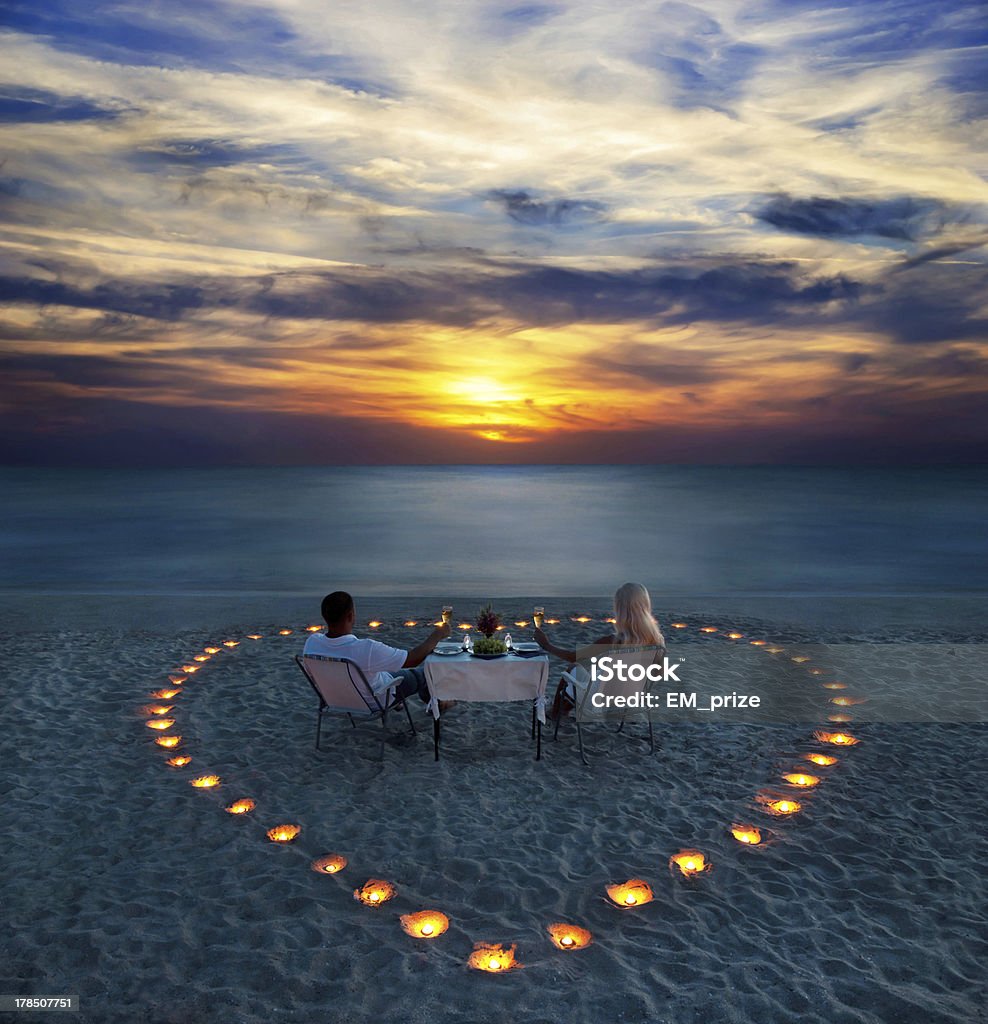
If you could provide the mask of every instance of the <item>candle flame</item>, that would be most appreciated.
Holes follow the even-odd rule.
[[[687,849],[671,856],[669,860],[670,869],[677,867],[683,875],[689,877],[710,870],[713,865],[706,862],[704,853],[696,850]]]
[[[311,865],[312,870],[318,873],[335,874],[344,869],[348,862],[346,858],[338,854],[329,854],[312,861]]]
[[[865,702],[867,698],[861,698],[850,696],[842,696],[834,698],[830,698],[829,702],[834,705],[844,707],[857,705]]]
[[[229,648],[234,648],[239,645],[239,641],[232,640],[228,640],[223,642],[223,646]]]
[[[805,755],[804,755],[807,760],[819,766],[829,766],[835,764],[838,759],[830,755],[819,753],[810,753]]]
[[[251,812],[256,806],[254,801],[248,798],[244,798],[234,802],[224,809],[229,813],[235,815],[242,815]]]
[[[395,886],[387,881],[376,879],[370,879],[361,887],[354,891],[354,898],[367,906],[380,906],[395,896],[396,892]]]
[[[258,634],[247,634],[248,638],[254,640],[258,640],[262,639],[262,634]]]
[[[413,627],[417,625],[417,620],[407,620],[403,623],[405,627]]]
[[[306,631],[312,633],[320,631],[323,627],[318,624],[314,624],[306,627]]]
[[[829,690],[841,690],[846,689],[846,684],[839,682],[833,682],[829,683],[822,684],[823,688]]]
[[[168,676],[169,682],[176,686],[180,686],[187,680],[187,676],[172,675]]]
[[[679,629],[684,629],[688,627],[688,624],[684,622],[674,622],[670,624],[672,628]]]
[[[287,843],[291,842],[300,834],[301,830],[300,826],[289,824],[283,824],[268,830],[267,836],[272,842],[279,843]]]
[[[767,641],[763,640],[752,640],[749,644],[758,647],[763,647],[767,645]]]
[[[175,719],[169,718],[151,719],[145,723],[148,728],[159,730],[166,730],[172,727],[175,723]]]
[[[734,640],[743,638],[744,634],[737,632],[731,632],[727,634],[728,638]]]
[[[197,788],[211,788],[219,785],[221,781],[220,777],[216,775],[206,775],[194,779],[190,781],[190,785]]]
[[[373,620],[368,623],[369,628],[379,628],[383,623],[379,620]]]
[[[584,948],[592,943],[592,933],[588,930],[576,925],[557,922],[546,927],[551,940],[556,947],[569,951]]]
[[[204,653],[208,655],[212,655],[220,653],[221,648],[212,646],[204,648]]]
[[[152,705],[145,708],[145,709],[148,714],[157,715],[163,715],[168,713],[175,705]]]
[[[740,824],[735,823],[731,827],[731,833],[738,842],[748,845],[759,845],[762,841],[762,835],[760,830],[756,827],[752,825]]]
[[[151,697],[157,699],[163,699],[167,700],[176,697],[181,691],[178,689],[164,689],[155,691],[150,694]]]
[[[700,628],[700,631],[704,633],[711,634],[718,632],[717,627],[709,626],[704,626]]]
[[[291,635],[292,631],[291,629],[285,629],[279,630],[279,635],[285,636],[290,635]]]
[[[165,762],[170,766],[175,767],[183,767],[191,762],[191,756],[181,755],[169,759]]]
[[[648,883],[640,879],[631,879],[624,883],[612,885],[606,887],[607,894],[614,903],[623,909],[641,905],[649,902],[654,898],[652,890]]]
[[[515,960],[516,944],[506,948],[500,945],[493,945],[482,943],[477,943],[468,960],[468,966],[473,969],[491,972],[502,973],[523,966]]]
[[[845,746],[856,745],[859,741],[854,737],[848,734],[840,732],[835,733],[818,730],[814,732],[814,738],[821,742],[829,743],[834,745]]]
[[[761,805],[771,814],[779,816],[786,816],[797,813],[802,809],[802,805],[797,801],[790,799],[780,797],[774,794],[766,793],[759,793],[756,798]]]
[[[195,673],[199,670],[201,666],[197,665],[184,665],[181,667],[181,671],[190,675]]]
[[[444,914],[435,910],[424,910],[417,912],[400,916],[400,923],[406,934],[416,938],[434,939],[446,932],[449,926],[449,918]]]
[[[819,784],[820,778],[814,775],[799,773],[787,773],[782,776],[786,781],[795,786],[803,788],[811,788]]]
[[[194,656],[193,661],[197,662],[202,663],[208,662],[212,656],[205,654]]]
[[[573,621],[584,624],[593,620],[589,617],[584,615],[573,617]]]
[[[166,748],[175,748],[181,741],[182,737],[179,735],[174,735],[170,736],[163,736],[156,738],[155,743],[160,746]]]

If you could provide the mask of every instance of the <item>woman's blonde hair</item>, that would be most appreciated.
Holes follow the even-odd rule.
[[[620,644],[654,644],[665,647],[665,639],[657,622],[653,615],[650,596],[645,586],[629,582],[621,586],[614,595],[615,639]]]

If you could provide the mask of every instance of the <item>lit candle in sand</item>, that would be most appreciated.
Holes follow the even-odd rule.
[[[216,775],[206,775],[190,780],[190,785],[197,788],[212,788],[220,785],[221,781],[220,777]]]
[[[310,865],[313,871],[318,873],[333,874],[337,873],[345,868],[348,862],[346,858],[338,854],[328,854],[313,861]]]
[[[235,801],[224,809],[232,815],[243,815],[252,812],[256,805],[252,799],[246,798]]]
[[[156,730],[166,730],[172,727],[175,723],[175,719],[169,718],[159,718],[150,720],[145,723],[147,727]]]
[[[654,898],[653,893],[648,883],[640,879],[631,879],[624,883],[612,885],[606,887],[607,894],[614,904],[623,909],[627,909],[648,903]]]
[[[516,961],[515,956],[516,945],[507,947],[482,943],[477,943],[468,960],[468,966],[473,969],[494,973],[503,973],[523,965]]]
[[[849,746],[856,745],[859,741],[854,737],[848,734],[839,732],[833,733],[819,730],[814,732],[814,736],[818,741],[840,746]]]
[[[669,863],[670,869],[678,868],[683,875],[689,877],[711,870],[712,864],[706,862],[704,853],[696,850],[686,849],[670,857]]]
[[[361,887],[354,891],[354,898],[365,905],[370,906],[379,906],[393,898],[396,893],[395,885],[387,881],[376,879],[370,879]]]
[[[444,914],[435,910],[424,910],[417,912],[400,916],[400,923],[405,933],[415,938],[434,939],[446,932],[449,926],[449,918]]]
[[[592,933],[588,930],[576,925],[558,922],[548,925],[547,930],[551,940],[557,948],[568,951],[584,948],[592,943]]]
[[[739,842],[746,845],[759,845],[762,841],[762,835],[760,830],[755,826],[743,824],[733,824],[730,831],[733,837]]]
[[[830,766],[836,763],[838,759],[830,755],[819,753],[809,753],[805,755],[805,759],[821,767]]]
[[[819,784],[820,778],[817,776],[801,773],[786,773],[781,777],[786,781],[792,785],[802,788],[811,788]]]
[[[156,738],[155,743],[160,746],[166,748],[174,748],[180,744],[182,737],[179,735],[173,735],[169,736],[163,736]]]
[[[272,842],[282,844],[292,842],[300,834],[301,830],[299,826],[291,824],[283,824],[268,830],[267,836]]]

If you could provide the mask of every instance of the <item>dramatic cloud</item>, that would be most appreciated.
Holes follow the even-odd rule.
[[[170,0],[165,4],[14,0],[5,10],[0,55],[8,74],[0,89],[0,332],[2,459],[30,461],[559,460],[637,459],[768,460],[927,458],[922,439],[937,421],[962,459],[986,454],[985,392],[988,388],[988,188],[983,175],[986,99],[982,5],[971,1],[823,4],[802,0],[657,0],[607,7],[585,0],[538,3],[383,0],[369,8],[314,0]]]

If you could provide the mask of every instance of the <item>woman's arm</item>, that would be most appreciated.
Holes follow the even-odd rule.
[[[578,652],[563,649],[556,646],[552,643],[542,629],[536,628],[534,633],[535,639],[541,648],[554,656],[570,663],[575,663],[578,659]],[[613,636],[609,634],[594,640],[592,645],[605,645],[613,642]]]

